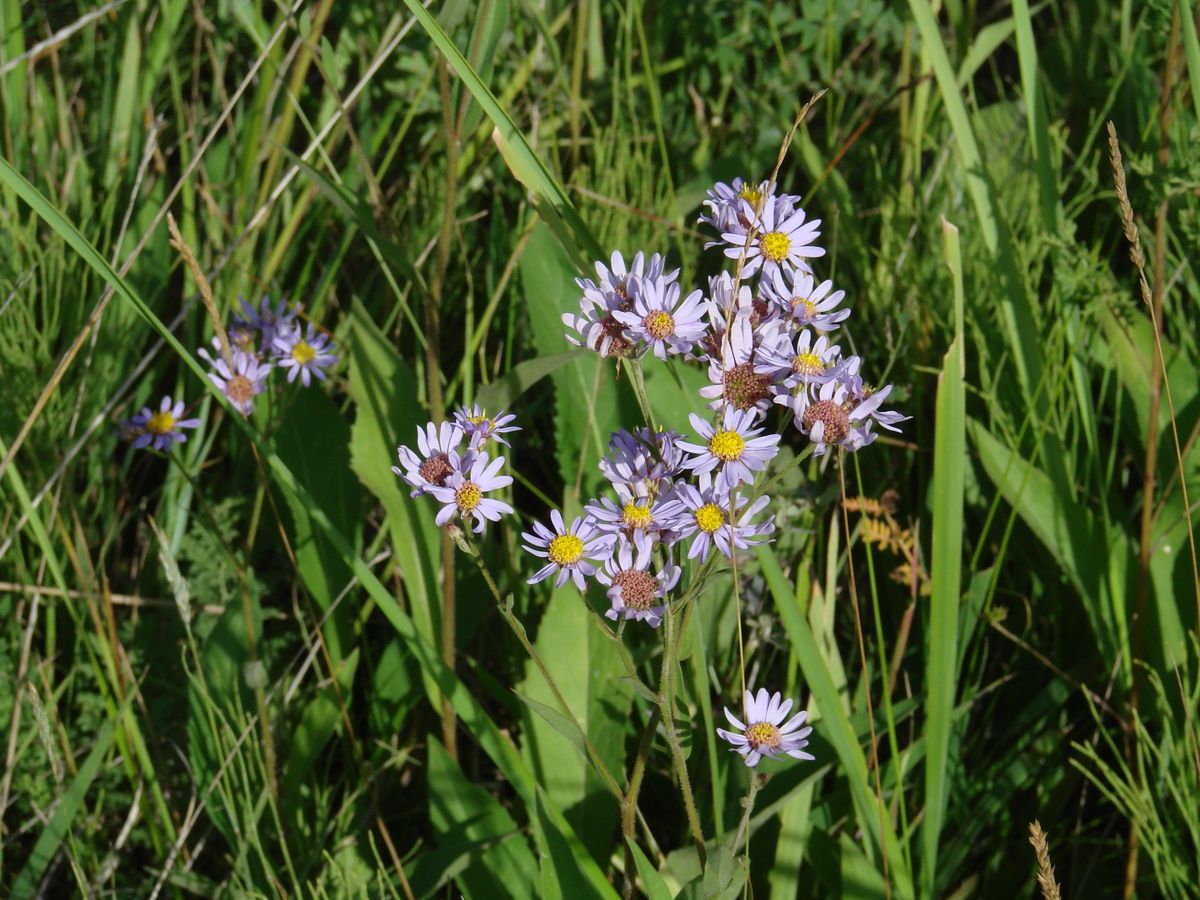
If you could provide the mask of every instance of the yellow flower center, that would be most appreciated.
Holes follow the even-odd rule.
[[[777,263],[786,258],[790,250],[790,239],[786,233],[774,231],[766,234],[762,237],[761,246],[763,254],[770,260]]]
[[[817,354],[811,352],[807,352],[795,356],[792,362],[792,368],[793,372],[799,375],[815,376],[820,375],[824,372],[825,366]]]
[[[480,415],[472,416],[467,417],[467,421],[471,424],[476,426],[486,424],[491,425],[491,420],[485,413]]]
[[[147,422],[145,426],[146,431],[156,435],[164,435],[172,432],[175,425],[175,420],[172,414],[168,411],[160,411],[153,414]]]
[[[782,744],[782,736],[777,726],[767,722],[758,722],[750,725],[745,734],[746,738],[752,749],[758,750],[760,747],[777,748]]]
[[[643,529],[648,527],[651,523],[652,519],[652,515],[649,507],[639,505],[632,502],[625,505],[622,512],[622,521],[625,526],[632,529]]]
[[[717,431],[710,440],[708,446],[711,453],[723,462],[729,462],[739,459],[746,447],[745,439],[736,431]]]
[[[305,365],[313,360],[316,355],[316,351],[305,340],[298,340],[294,345],[291,352],[294,360],[301,366]]]
[[[644,319],[643,323],[650,336],[656,340],[663,340],[673,334],[675,324],[672,316],[664,310],[658,310],[648,314]]]
[[[709,503],[696,510],[694,514],[697,524],[702,531],[711,534],[720,528],[725,523],[725,513],[719,506],[713,503]]]
[[[803,313],[805,317],[812,318],[818,313],[815,305],[810,299],[804,298],[795,298],[792,302],[793,309],[796,310],[803,307]]]
[[[479,487],[474,483],[470,481],[466,481],[456,490],[455,497],[456,504],[460,511],[465,513],[469,513],[477,507],[483,498],[483,494]]]
[[[746,182],[741,189],[738,196],[742,199],[746,200],[752,207],[757,208],[762,198],[762,192],[753,184]]]
[[[548,553],[549,559],[554,563],[560,566],[566,566],[575,564],[582,558],[584,550],[584,542],[574,534],[557,535],[550,543]]]

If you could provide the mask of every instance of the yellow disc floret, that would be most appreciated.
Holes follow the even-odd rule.
[[[725,522],[725,513],[716,503],[709,503],[696,510],[694,514],[697,525],[703,531],[710,534],[718,530]]]
[[[791,241],[786,233],[778,231],[766,233],[762,238],[761,243],[762,253],[773,262],[779,262],[787,257],[790,251]]]
[[[793,372],[799,375],[815,376],[823,374],[825,370],[825,365],[817,354],[810,352],[806,352],[795,356],[792,362],[792,368]]]
[[[740,458],[746,447],[745,439],[736,431],[717,431],[709,441],[708,448],[711,453],[723,462],[730,462]]]
[[[550,561],[560,566],[567,566],[577,564],[582,557],[584,550],[584,543],[579,537],[573,534],[565,534],[554,537],[549,545],[548,554]]]
[[[753,184],[747,182],[743,184],[738,196],[742,199],[746,200],[752,207],[757,208],[762,198],[762,192]]]
[[[644,317],[643,324],[651,338],[655,340],[663,340],[673,334],[675,325],[674,320],[670,313],[663,310],[655,310]]]
[[[803,313],[806,318],[811,318],[817,315],[817,309],[815,305],[810,299],[804,298],[795,298],[792,302],[793,310],[798,310],[803,307]]]
[[[642,506],[631,501],[623,507],[622,514],[622,523],[627,527],[633,529],[643,529],[648,527],[652,520],[652,515],[648,506]]]
[[[768,722],[758,722],[750,725],[745,734],[746,738],[752,749],[756,750],[762,747],[774,749],[779,747],[782,742],[782,737],[778,727]]]
[[[153,414],[146,423],[145,430],[150,433],[157,435],[165,435],[170,433],[174,430],[175,424],[175,419],[170,411],[160,411]]]
[[[455,491],[455,499],[457,507],[464,513],[470,513],[479,505],[483,498],[483,494],[480,488],[474,483],[470,481],[466,481]]]
[[[292,357],[296,363],[302,366],[312,361],[316,357],[316,352],[310,344],[303,340],[298,340],[293,346],[291,351]]]

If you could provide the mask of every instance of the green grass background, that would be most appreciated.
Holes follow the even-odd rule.
[[[1188,539],[1200,490],[1197,280],[1191,257],[1200,228],[1200,44],[1188,2],[643,2],[311,2],[128,0],[93,6],[0,0],[0,753],[0,882],[7,896],[616,896],[629,885],[651,897],[1014,897],[1037,891],[1027,823],[1042,821],[1065,896],[1192,896],[1200,877],[1197,590]],[[507,404],[524,425],[509,456],[518,525],[591,497],[608,431],[642,421],[630,378],[568,349],[558,316],[578,303],[573,278],[610,249],[664,251],[695,285],[718,268],[694,222],[704,190],[718,178],[767,176],[799,107],[827,88],[793,141],[779,180],[825,222],[823,271],[845,289],[855,311],[843,338],[913,421],[843,464],[808,459],[777,490],[778,540],[741,566],[738,601],[725,574],[698,598],[668,684],[705,845],[696,847],[673,774],[668,732],[652,730],[633,846],[626,847],[606,771],[623,792],[657,703],[661,645],[631,628],[619,648],[595,622],[603,597],[523,584],[531,565],[512,528],[492,530],[481,550],[508,604],[497,606],[470,560],[442,544],[429,503],[412,501],[388,467],[418,425],[461,403]],[[168,240],[169,208],[228,316],[240,297],[287,297],[334,333],[343,357],[327,389],[277,391],[244,423],[215,401],[192,354],[212,333],[193,278]],[[712,733],[741,682],[736,616],[741,607],[747,678],[800,697],[813,713],[815,763],[774,765],[745,817],[746,770]],[[206,423],[170,460],[127,449],[114,423],[166,393],[187,397]],[[1121,225],[1104,123],[1117,128],[1161,334],[1161,359]],[[646,393],[654,421],[685,429],[697,374],[648,365]],[[892,541],[880,538],[881,519],[840,510],[841,476],[846,494],[894,502]],[[453,652],[442,645],[448,596],[454,596]],[[507,621],[522,622],[549,683]]]

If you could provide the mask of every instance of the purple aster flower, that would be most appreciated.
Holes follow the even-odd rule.
[[[764,203],[762,212],[747,245],[747,233],[734,230],[723,233],[722,237],[729,245],[724,252],[727,257],[736,260],[746,254],[742,275],[747,278],[762,270],[764,277],[770,278],[778,267],[786,267],[810,270],[806,260],[823,256],[826,251],[814,243],[820,234],[821,219],[805,222],[806,215],[803,209],[796,208],[789,197],[782,205],[777,197],[776,202]]]
[[[692,559],[698,557],[704,563],[713,545],[726,557],[731,557],[734,549],[744,549],[755,543],[766,541],[774,530],[773,516],[763,522],[754,524],[751,520],[769,504],[770,498],[764,494],[752,503],[745,497],[731,491],[720,482],[714,482],[709,475],[700,475],[698,486],[683,484],[677,486],[676,501],[679,505],[678,516],[680,536],[684,539],[694,536],[686,558]],[[732,521],[730,515],[731,508],[734,515]]]
[[[751,228],[757,211],[764,202],[773,199],[769,181],[748,182],[736,176],[731,183],[718,182],[706,192],[706,198],[703,204],[709,211],[708,215],[701,215],[697,221],[711,225],[718,233],[733,232],[740,229],[743,235]],[[720,242],[709,242],[704,247],[718,246]],[[742,211],[743,203],[750,208],[748,212]]]
[[[602,261],[595,264],[599,282],[577,277],[576,282],[583,292],[580,314],[563,313],[562,322],[576,334],[567,333],[567,340],[577,346],[586,346],[604,357],[622,357],[636,351],[635,340],[615,317],[616,311],[631,311],[645,281],[654,281],[664,287],[677,279],[679,270],[664,272],[665,260],[660,254],[654,253],[647,262],[642,252],[636,253],[631,264],[627,265],[622,255],[614,250],[608,267]]]
[[[461,460],[458,452],[464,437],[462,429],[450,422],[443,422],[439,426],[431,422],[417,429],[417,440],[420,456],[404,444],[397,448],[399,460],[403,468],[393,466],[391,470],[414,488],[410,496],[414,497],[446,484],[450,476],[461,468]]]
[[[261,335],[264,353],[272,351],[277,334],[291,330],[295,324],[296,312],[288,309],[286,301],[281,299],[273,309],[269,297],[263,297],[257,309],[244,298],[238,298],[243,312],[235,318],[234,328],[243,327],[257,330]]]
[[[625,326],[629,335],[640,344],[648,344],[658,358],[665,359],[668,354],[688,353],[705,332],[703,318],[705,303],[701,291],[695,290],[680,303],[680,286],[661,279],[648,279],[643,281],[641,290],[633,301],[631,310],[617,309],[613,314],[617,321]]]
[[[608,587],[607,593],[612,607],[604,615],[614,621],[622,617],[646,622],[653,628],[658,628],[666,609],[666,602],[660,603],[679,580],[682,569],[667,561],[656,574],[651,569],[651,542],[640,532],[634,542],[621,538],[617,547],[596,573],[597,580]]]
[[[814,332],[803,328],[795,337],[795,341],[787,339],[765,345],[759,355],[755,371],[769,377],[775,386],[776,394],[774,402],[782,404],[790,403],[790,393],[797,389],[808,389],[825,383],[838,377],[838,360],[840,356],[840,345],[830,345],[828,336],[822,334],[814,339]]]
[[[508,441],[501,435],[522,430],[519,426],[511,425],[516,419],[515,415],[502,411],[494,416],[488,416],[486,410],[482,410],[476,403],[471,408],[461,407],[454,412],[454,421],[465,433],[472,447],[484,447],[490,439],[510,447]]]
[[[551,521],[554,527],[553,532],[538,521],[533,524],[533,532],[522,532],[525,550],[536,556],[548,559],[548,563],[527,580],[529,584],[538,583],[557,571],[555,587],[561,587],[569,577],[580,591],[585,589],[584,577],[595,575],[596,567],[593,563],[601,561],[610,553],[614,539],[612,535],[603,534],[589,521],[582,517],[576,517],[568,529],[559,511],[551,510]]]
[[[475,533],[483,532],[488,521],[499,521],[500,516],[513,513],[513,508],[506,502],[486,497],[485,493],[511,485],[513,479],[509,476],[497,474],[505,462],[504,456],[489,460],[488,454],[481,452],[470,452],[462,461],[462,465],[451,472],[443,485],[429,487],[428,491],[443,505],[436,518],[436,525],[445,525],[457,513],[465,519],[471,516],[475,521],[473,529]]]
[[[671,501],[674,492],[660,490],[653,496],[637,493],[626,484],[618,483],[613,486],[619,498],[619,504],[606,497],[591,501],[584,509],[588,517],[598,530],[615,536],[621,534],[633,540],[642,535],[652,542],[665,534],[669,536],[675,525]]]
[[[249,415],[253,407],[254,398],[265,389],[265,381],[272,368],[271,362],[261,362],[255,354],[238,349],[233,350],[231,364],[227,362],[220,353],[220,343],[215,337],[212,343],[218,354],[212,357],[203,347],[197,353],[217,371],[209,373],[209,378],[222,391],[233,406],[244,415]]]
[[[742,413],[730,406],[726,406],[720,427],[715,427],[693,413],[689,418],[694,429],[705,442],[701,445],[680,440],[679,446],[693,456],[684,466],[698,474],[710,473],[719,468],[718,480],[730,489],[741,483],[752,484],[755,477],[754,473],[765,469],[772,458],[778,453],[780,438],[778,434],[762,436],[763,428],[753,428],[759,413],[753,408]]]
[[[182,429],[193,429],[202,425],[199,418],[183,419],[185,405],[183,401],[172,402],[171,395],[162,398],[158,411],[152,412],[148,406],[122,424],[127,436],[132,438],[132,447],[136,449],[146,447],[165,452],[175,443],[186,442],[187,438]]]
[[[309,387],[313,374],[320,380],[326,380],[324,369],[336,364],[339,357],[332,352],[332,342],[328,335],[318,330],[310,321],[305,332],[298,322],[288,329],[276,329],[273,345],[279,365],[288,370],[288,382],[293,383],[298,374],[304,386]]]
[[[611,434],[608,455],[599,462],[599,469],[613,485],[626,485],[636,496],[648,496],[662,493],[660,485],[680,473],[684,457],[682,450],[678,446],[678,434],[671,430],[652,431],[643,426],[632,432],[621,430]]]
[[[743,756],[747,767],[754,767],[763,757],[772,758],[784,754],[796,759],[813,760],[814,756],[802,750],[808,745],[807,737],[812,731],[811,725],[804,728],[808,712],[802,711],[784,722],[793,705],[792,699],[783,699],[780,693],[769,694],[765,689],[759,689],[757,696],[746,690],[744,698],[745,723],[736,718],[727,706],[723,712],[729,722],[740,734],[717,728],[718,736],[732,744],[735,751]]]
[[[845,296],[844,290],[830,292],[833,285],[832,280],[826,280],[817,285],[811,274],[798,269],[789,272],[777,267],[770,278],[762,278],[762,294],[774,303],[800,327],[809,327],[826,332],[834,330],[851,314],[850,309],[835,309]]]

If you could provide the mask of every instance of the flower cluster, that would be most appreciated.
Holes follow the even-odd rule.
[[[551,514],[553,529],[539,523],[525,537],[527,550],[547,561],[529,580],[532,584],[556,573],[559,586],[570,577],[580,589],[591,576],[608,588],[610,618],[635,618],[657,626],[681,573],[674,561],[686,550],[686,558],[706,560],[714,547],[725,556],[768,538],[774,528],[769,496],[754,487],[779,451],[782,437],[766,427],[769,411],[780,406],[817,456],[837,447],[854,452],[876,440],[879,428],[894,431],[908,417],[882,407],[893,386],[872,387],[861,377],[862,358],[843,353],[835,335],[852,312],[831,280],[819,280],[812,263],[824,256],[820,219],[810,218],[796,196],[778,192],[770,180],[756,183],[733,179],[708,191],[701,220],[718,233],[705,247],[719,249],[732,268],[708,280],[707,289],[685,292],[661,255],[638,252],[629,264],[619,252],[595,266],[597,279],[580,279],[580,313],[563,315],[569,341],[607,357],[676,359],[704,367],[710,383],[699,391],[713,413],[711,420],[691,414],[692,437],[644,429],[613,434],[609,455],[600,465],[615,495],[591,501],[569,527],[559,512]],[[730,722],[740,733],[718,731],[751,766],[779,752],[805,759],[805,712],[784,721],[793,704],[763,690],[745,695],[744,723],[726,710]]]
[[[326,380],[326,370],[338,361],[331,338],[312,323],[302,325],[296,310],[289,310],[282,299],[274,308],[267,297],[256,308],[244,299],[240,299],[241,309],[228,331],[230,345],[228,356],[217,338],[212,339],[213,353],[201,347],[197,353],[214,369],[208,375],[236,409],[244,415],[250,415],[256,397],[265,390],[267,379],[274,367],[286,370],[289,384],[299,378],[306,388],[312,383],[312,379]]]
[[[509,445],[503,435],[521,430],[513,424],[515,416],[501,412],[492,418],[477,406],[456,410],[453,421],[428,424],[417,430],[417,452],[405,445],[398,446],[399,466],[393,466],[392,471],[412,487],[411,497],[429,493],[441,506],[435,521],[441,527],[457,516],[464,520],[472,519],[474,533],[483,533],[488,521],[495,522],[514,511],[510,504],[486,494],[511,485],[513,477],[499,474],[505,463],[504,456],[491,456],[487,450],[491,442]]]
[[[569,578],[582,590],[590,576],[606,587],[611,607],[605,616],[643,621],[656,628],[665,612],[669,593],[678,583],[682,570],[675,562],[680,555],[705,562],[714,547],[725,556],[770,538],[774,528],[773,518],[759,516],[771,501],[765,494],[752,501],[740,488],[777,453],[778,435],[762,439],[746,418],[732,412],[716,429],[692,417],[703,443],[690,443],[673,431],[644,429],[614,432],[600,468],[610,484],[612,494],[591,500],[569,526],[557,509],[551,513],[551,528],[536,522],[532,532],[523,533],[526,551],[547,561],[528,581],[533,584],[555,574],[558,587]]]

